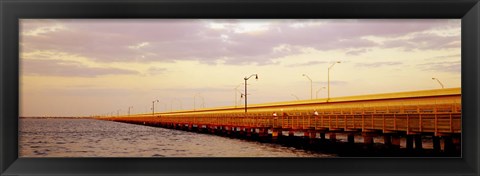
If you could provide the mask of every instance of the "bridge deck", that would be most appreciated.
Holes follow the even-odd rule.
[[[431,133],[438,135],[457,133],[461,133],[461,88],[452,89],[444,89],[386,94],[336,98],[328,101],[322,100],[276,103],[249,106],[248,113],[244,113],[244,109],[232,107],[206,109],[195,111],[183,111],[167,113],[159,113],[154,115],[141,115],[124,117],[108,118],[111,120],[136,123],[140,122],[157,124],[166,123],[190,126],[221,126],[255,128],[278,128],[286,130],[298,130],[305,131],[309,130],[352,131],[377,131],[386,133],[393,132],[403,132],[407,134],[424,133]]]

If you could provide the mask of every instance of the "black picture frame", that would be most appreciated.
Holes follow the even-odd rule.
[[[243,0],[239,1],[227,0],[145,0],[139,1],[97,0],[0,0],[0,37],[1,41],[0,54],[0,175],[479,175],[479,109],[480,27],[480,4],[478,0],[330,0]],[[19,60],[19,22],[21,18],[194,18],[324,18],[455,18],[462,19],[462,62],[462,158],[457,158],[255,158],[18,158]]]

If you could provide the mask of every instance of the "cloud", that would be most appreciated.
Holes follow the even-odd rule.
[[[365,53],[369,51],[371,51],[371,49],[361,48],[363,49],[353,49],[346,52],[345,54],[350,55],[359,55],[363,53]]]
[[[54,97],[58,97],[67,96],[82,98],[89,97],[101,98],[99,97],[106,98],[111,98],[112,96],[125,95],[131,95],[133,91],[131,89],[123,88],[109,88],[93,87],[72,86],[68,87],[64,87],[60,88],[56,87],[52,87],[47,89],[42,89],[36,94],[40,94],[44,96]]]
[[[149,45],[149,42],[144,42],[134,45],[128,46],[128,48],[133,49],[139,49],[145,47]]]
[[[148,70],[148,73],[151,75],[156,75],[165,73],[167,70],[166,68],[152,67],[151,66]]]
[[[390,40],[383,43],[383,47],[388,48],[400,48],[408,51],[413,50],[438,50],[456,48],[460,48],[461,41],[460,36],[443,36],[436,34],[430,34],[418,33],[407,39]]]
[[[66,27],[60,23],[57,22],[53,20],[37,20],[30,22],[26,23],[22,23],[22,21],[26,21],[25,20],[21,20],[21,26],[23,32],[20,34],[27,36],[43,36],[48,33],[53,32],[64,30],[66,30]]]
[[[460,58],[461,56],[461,54],[456,54],[452,55],[449,55],[437,56],[429,58],[428,59],[428,60],[432,60],[445,59],[456,58]]]
[[[370,63],[356,63],[355,66],[360,67],[375,67],[390,66],[401,65],[404,63],[400,62],[372,62]]]
[[[423,70],[428,71],[442,72],[461,73],[461,65],[460,61],[447,61],[443,62],[431,62],[423,64],[417,66]]]
[[[22,60],[22,66],[21,70],[23,74],[28,75],[51,76],[58,76],[71,77],[69,76],[78,77],[95,77],[105,75],[115,75],[136,74],[140,73],[136,71],[114,68],[88,67],[83,65],[78,62],[71,61],[51,60]]]
[[[37,30],[46,32],[36,32],[42,35],[22,35],[21,40],[23,51],[35,50],[56,50],[89,58],[98,62],[128,62],[139,61],[148,62],[157,61],[198,60],[202,63],[212,64],[221,63],[236,65],[240,64],[272,64],[274,59],[295,54],[303,53],[305,48],[310,48],[322,51],[326,51],[342,49],[353,55],[368,51],[368,47],[402,48],[407,49],[442,49],[460,47],[460,36],[443,36],[439,34],[427,34],[417,35],[409,39],[392,40],[380,43],[369,40],[363,37],[370,36],[389,38],[399,37],[414,33],[448,27],[459,27],[460,22],[442,19],[410,20],[321,20],[316,21],[308,20],[217,20],[121,20],[117,19],[101,20],[86,20],[58,20],[52,21],[22,20],[22,34]],[[62,30],[52,30],[51,26],[62,25]],[[213,22],[221,23],[220,27],[212,27]],[[50,28],[42,28],[42,23]],[[250,21],[252,25],[245,24]]]
[[[310,62],[301,63],[291,64],[287,66],[290,67],[300,67],[309,66],[322,64],[329,63],[325,61],[308,61]]]

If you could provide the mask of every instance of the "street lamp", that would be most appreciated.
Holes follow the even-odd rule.
[[[130,116],[131,109],[133,109],[133,106],[129,106],[128,109],[128,116]]]
[[[444,86],[440,81],[440,80],[436,78],[432,78],[432,80],[436,80],[441,86],[443,90]]]
[[[327,87],[323,87],[319,89],[316,91],[316,97],[318,100],[318,95],[319,91],[326,88]]]
[[[118,108],[117,113],[117,117],[119,117],[120,108],[119,110]]]
[[[244,92],[245,100],[245,113],[247,113],[247,80],[251,78],[253,76],[255,76],[255,79],[258,80],[258,76],[257,74],[253,74],[248,77],[246,77],[244,78],[245,82],[245,94]]]
[[[310,80],[310,84],[311,92],[310,90],[311,94],[311,99],[313,99],[313,83],[312,79],[307,75],[305,74],[301,75],[309,79]]]
[[[237,92],[239,92],[238,87],[242,85],[244,83],[239,84],[239,85],[235,87],[235,107],[237,107]],[[242,94],[241,91],[240,93]]]
[[[293,94],[290,95],[294,96],[297,100],[301,100],[298,98],[299,97]]]
[[[240,99],[237,103],[241,105],[241,102],[244,96],[245,95],[241,92],[238,92],[241,94]]]
[[[152,115],[154,115],[155,109],[155,102],[159,102],[159,100],[156,100],[152,101]]]
[[[237,107],[237,105],[241,105],[241,102],[243,98],[243,94],[244,96],[243,92],[242,92],[238,90],[235,91],[241,94],[240,98],[241,99],[237,101],[237,97],[236,96],[235,99],[235,107]],[[235,95],[237,96],[237,94]]]
[[[334,63],[328,68],[328,93],[327,102],[329,100],[330,96],[330,71],[333,66],[337,63],[341,63],[342,62],[338,61]]]

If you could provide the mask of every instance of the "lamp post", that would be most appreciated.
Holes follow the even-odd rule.
[[[305,74],[301,75],[309,79],[310,81],[310,87],[311,99],[313,99],[313,82],[311,78],[307,75]]]
[[[247,80],[251,78],[253,76],[255,76],[255,79],[258,80],[258,76],[257,74],[253,74],[248,77],[246,77],[244,78],[245,82],[245,94],[244,92],[245,100],[245,113],[247,113]]]
[[[328,82],[327,80],[328,84],[328,93],[327,102],[330,98],[330,71],[333,66],[337,63],[341,63],[342,62],[338,61],[334,63],[328,68]]]
[[[316,97],[318,100],[318,94],[321,89],[325,89],[327,87],[323,87],[319,89],[316,91]]]
[[[432,78],[432,80],[436,80],[441,86],[443,90],[444,86],[440,81],[440,80],[436,78]]]
[[[155,102],[159,102],[159,100],[156,100],[152,101],[152,115],[154,115],[155,109]]]
[[[237,103],[241,105],[241,102],[244,96],[245,95],[241,92],[239,92],[241,95],[240,99]]]
[[[293,94],[290,95],[294,96],[297,100],[301,100],[298,98],[299,97]]]
[[[237,105],[241,105],[241,101],[242,101],[244,95],[243,92],[242,92],[238,90],[235,91],[241,94],[240,98],[241,99],[237,101],[237,96],[235,99],[235,107],[237,107]]]
[[[238,89],[238,87],[242,85],[244,83],[239,84],[239,85],[235,87],[235,107],[237,107],[237,92],[239,92]]]
[[[128,116],[130,116],[131,109],[133,109],[133,106],[129,106],[128,109]]]
[[[120,108],[119,110],[118,108],[117,113],[117,117],[119,117]]]

